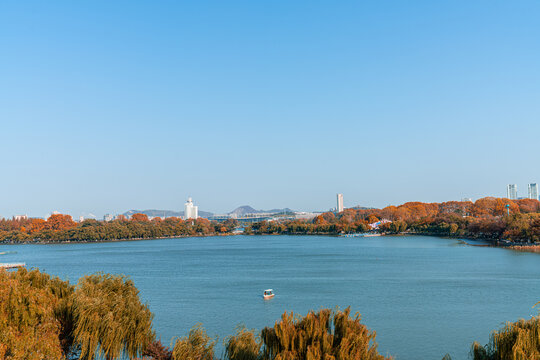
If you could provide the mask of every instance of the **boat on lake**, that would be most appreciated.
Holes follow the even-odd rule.
[[[26,266],[25,263],[0,263],[0,269],[12,269],[21,268]]]
[[[274,297],[276,295],[273,293],[273,289],[268,289],[263,292],[263,297],[266,301],[266,299],[270,299]]]

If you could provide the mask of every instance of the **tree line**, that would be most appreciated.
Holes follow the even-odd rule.
[[[341,213],[325,212],[310,220],[298,220],[265,221],[249,225],[245,229],[245,234],[315,234],[336,235],[344,233],[358,233],[372,231],[370,225],[384,219],[390,221],[379,225],[378,231],[391,234],[411,233],[499,240],[504,239],[516,243],[523,242],[540,243],[540,201],[531,199],[513,200],[501,198],[486,197],[473,202],[467,201],[462,202],[456,201],[437,203],[410,202],[397,206],[389,206],[382,209],[346,209]],[[0,219],[0,242],[9,243],[40,241],[44,242],[65,241],[97,241],[184,236],[203,236],[229,234],[239,225],[233,218],[221,223],[202,218],[186,220],[174,217],[164,219],[158,218],[149,219],[145,214],[135,214],[129,219],[122,216],[112,221],[85,220],[79,223],[74,222],[70,215],[56,214],[50,216],[47,220],[35,218],[29,219]]]
[[[328,212],[320,214],[311,220],[293,220],[277,222],[264,222],[256,223],[246,228],[246,233],[255,234],[322,234],[333,235],[371,231],[370,225],[384,219],[390,221],[379,225],[377,231],[391,234],[406,233],[413,233],[499,240],[503,239],[515,242],[540,242],[540,201],[532,199],[511,200],[502,198],[487,197],[480,199],[475,202],[466,201],[460,202],[456,201],[437,203],[410,202],[397,206],[389,206],[382,209],[347,209],[339,213]]]
[[[113,221],[100,221],[88,219],[78,223],[74,222],[70,215],[58,214],[51,215],[47,220],[38,218],[24,219],[0,219],[0,242],[30,242],[35,241],[39,242],[70,241],[98,241],[128,239],[155,238],[182,236],[206,236],[230,233],[237,225],[236,220],[229,220],[223,223],[219,223],[202,218],[185,220],[175,217],[170,217],[163,220],[159,218],[150,219],[144,214],[136,213],[129,219],[123,216]]]

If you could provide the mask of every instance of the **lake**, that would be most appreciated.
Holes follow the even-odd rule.
[[[455,359],[467,359],[470,346],[475,339],[486,344],[490,332],[504,323],[537,314],[532,307],[540,298],[540,258],[538,254],[517,252],[500,248],[470,246],[459,240],[422,236],[388,236],[365,238],[347,238],[320,236],[229,236],[225,237],[188,238],[102,243],[44,245],[2,245],[0,250],[9,252],[0,256],[0,262],[21,262],[75,283],[80,276],[100,271],[129,275],[140,290],[143,301],[147,302],[155,315],[154,326],[164,344],[169,344],[173,336],[185,336],[190,328],[200,321],[210,334],[223,338],[233,333],[239,324],[258,329],[274,324],[285,310],[305,315],[307,310],[351,306],[353,312],[361,312],[363,324],[376,331],[380,353],[399,359],[441,359],[447,352]],[[273,287],[276,297],[266,301],[262,299],[262,290]]]

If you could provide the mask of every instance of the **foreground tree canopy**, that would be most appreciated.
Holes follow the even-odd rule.
[[[23,268],[15,272],[0,271],[0,359],[37,359],[63,359],[68,358],[93,359],[100,354],[107,359],[115,359],[124,354],[132,358],[143,352],[155,338],[151,325],[152,315],[146,306],[141,303],[138,296],[138,291],[130,280],[120,276],[98,274],[81,278],[76,287],[66,282],[35,270],[29,271]]]
[[[350,317],[350,308],[344,311],[324,309],[317,312],[310,311],[304,318],[290,313],[284,313],[280,321],[275,322],[274,327],[267,327],[257,336],[254,331],[241,327],[234,336],[228,337],[225,341],[225,359],[230,360],[381,360],[390,359],[378,354],[375,334],[360,322],[360,314]],[[177,340],[174,346],[171,359],[210,360],[217,359],[214,355],[215,340],[211,339],[201,327],[197,327],[191,330],[187,337]]]
[[[500,330],[493,332],[490,337],[490,341],[485,347],[476,342],[473,345],[471,349],[471,357],[475,360],[498,360],[502,359],[509,360],[540,360],[540,317],[535,317],[528,320],[522,319],[513,323],[508,323]]]
[[[75,321],[73,334],[75,342],[80,349],[80,358],[92,360],[96,352],[100,352],[108,359],[114,359],[124,354],[132,358],[142,353],[155,338],[152,328],[152,320],[153,316],[147,306],[142,304],[139,299],[138,292],[132,281],[121,276],[115,276],[107,274],[98,274],[81,278],[74,295],[74,315]]]

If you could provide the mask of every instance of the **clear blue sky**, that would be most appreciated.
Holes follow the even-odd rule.
[[[0,2],[0,149],[3,155],[0,176],[0,216],[24,213],[38,217],[55,210],[74,215],[116,213],[131,209],[182,209],[186,197],[192,196],[200,209],[221,213],[247,203],[258,209],[285,207],[301,210],[325,210],[335,205],[335,193],[344,193],[346,205],[383,206],[416,200],[429,202],[505,195],[506,183],[517,183],[521,197],[525,195],[527,182],[540,182],[540,24],[540,1],[332,1],[7,1]]]

